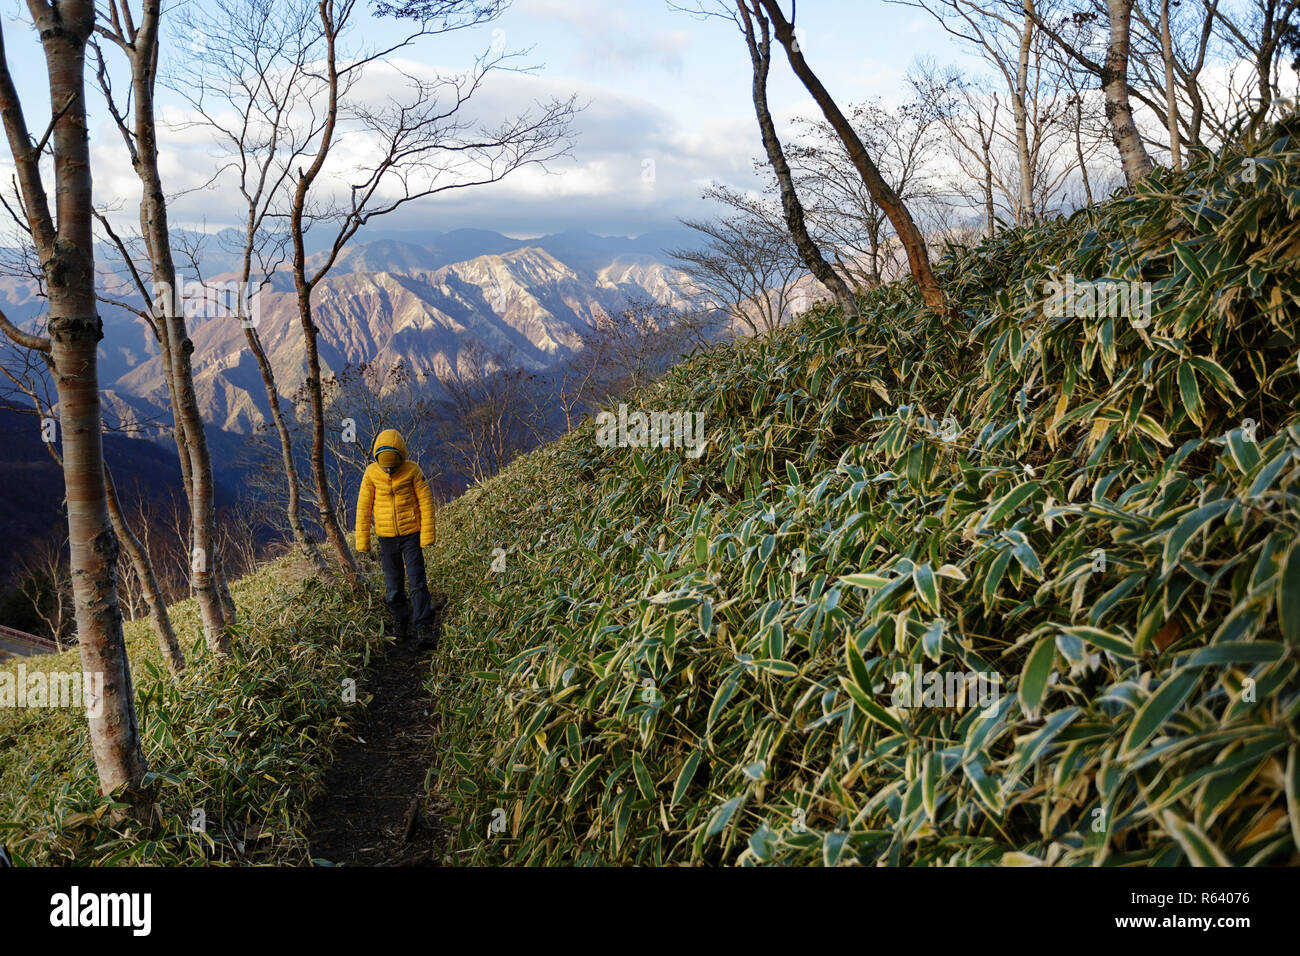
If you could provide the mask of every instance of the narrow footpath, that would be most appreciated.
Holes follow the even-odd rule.
[[[448,832],[437,812],[430,813],[426,803],[426,777],[431,765],[435,710],[424,685],[429,672],[430,653],[417,653],[412,640],[400,645],[388,645],[358,683],[358,695],[373,694],[364,723],[357,730],[358,739],[343,745],[325,776],[325,791],[312,806],[309,836],[311,860],[318,865],[404,866],[440,866]]]

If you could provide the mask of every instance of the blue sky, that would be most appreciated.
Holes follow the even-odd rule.
[[[752,161],[761,150],[750,97],[750,69],[743,39],[730,21],[696,18],[670,9],[667,0],[516,0],[504,16],[489,27],[430,40],[410,57],[419,67],[457,69],[495,41],[511,49],[532,48],[528,61],[538,68],[528,76],[505,76],[487,90],[482,109],[503,109],[537,98],[574,91],[589,105],[577,121],[571,158],[554,164],[550,176],[528,173],[498,184],[420,202],[391,217],[384,228],[413,233],[471,227],[525,236],[574,228],[626,236],[672,225],[677,217],[703,213],[699,193],[713,179],[737,185],[753,185]],[[968,62],[950,38],[920,10],[873,0],[802,0],[797,7],[800,46],[841,104],[876,96],[891,100],[902,95],[904,74],[917,56],[931,56],[943,63]],[[10,67],[20,80],[31,127],[46,107],[42,56],[20,0],[0,0]],[[97,199],[130,213],[139,191],[121,143],[100,105],[92,121]],[[177,133],[161,131],[163,171],[169,191],[193,190],[213,166],[212,157]],[[218,190],[187,192],[172,204],[173,224],[211,229],[229,224],[230,207]],[[774,112],[783,124],[814,109],[778,50],[769,93]],[[366,25],[377,43],[394,30],[392,23],[371,21]],[[163,92],[160,103],[175,110],[177,98]]]

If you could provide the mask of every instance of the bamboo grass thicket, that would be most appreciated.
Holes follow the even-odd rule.
[[[858,322],[825,305],[773,336],[722,345],[694,357],[627,401],[634,407],[704,411],[709,444],[697,460],[671,448],[598,447],[590,424],[518,462],[444,509],[432,580],[458,597],[433,685],[441,710],[437,787],[453,801],[458,863],[967,864],[1295,864],[1300,846],[1300,412],[1300,147],[1296,120],[1215,155],[1193,150],[1183,170],[1158,169],[1108,202],[948,252],[935,269],[964,323],[950,330],[902,283],[862,295]],[[993,701],[897,696],[899,675],[989,676]]]

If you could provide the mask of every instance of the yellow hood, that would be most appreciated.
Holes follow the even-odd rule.
[[[407,449],[405,441],[401,433],[395,429],[386,429],[377,436],[372,447],[372,458],[382,467],[386,469],[394,469],[400,466],[407,456]]]

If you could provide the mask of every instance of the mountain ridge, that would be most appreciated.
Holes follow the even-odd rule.
[[[529,239],[514,238],[486,230],[461,229],[424,235],[419,243],[398,234],[381,234],[345,247],[313,298],[326,375],[363,364],[391,367],[399,361],[441,380],[467,368],[466,349],[477,341],[503,363],[538,371],[574,353],[600,313],[613,314],[639,298],[682,308],[694,304],[682,274],[667,262],[663,247],[684,242],[685,230],[664,230],[635,237],[604,237],[577,230]],[[242,328],[228,317],[191,319],[195,385],[204,421],[225,431],[245,435],[269,418],[269,407],[260,374]],[[103,303],[104,339],[101,345],[103,395],[111,416],[121,421],[169,421],[167,392],[157,348],[143,319],[119,305]],[[305,362],[291,277],[281,270],[261,289],[258,327],[282,399],[288,399],[305,379]],[[0,304],[20,326],[38,326],[43,306],[32,283],[12,275],[0,281]],[[230,234],[217,233],[187,240],[203,249],[203,268],[209,282],[231,281]],[[108,288],[121,283],[118,266],[105,255],[97,264]],[[324,251],[309,257],[309,271],[324,263]]]

